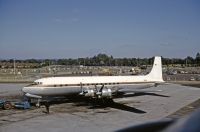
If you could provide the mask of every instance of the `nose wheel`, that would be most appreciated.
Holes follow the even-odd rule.
[[[36,105],[36,107],[40,108],[41,104],[40,102],[42,101],[39,99],[38,98]]]

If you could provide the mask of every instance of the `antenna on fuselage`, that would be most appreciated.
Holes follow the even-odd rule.
[[[80,83],[81,91],[80,95],[83,95],[84,93],[83,89],[83,85],[81,81]]]

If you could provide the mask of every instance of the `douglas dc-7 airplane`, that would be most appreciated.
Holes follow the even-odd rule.
[[[162,66],[161,57],[156,56],[154,60],[154,63],[152,69],[150,73],[146,75],[130,76],[132,75],[126,76],[90,76],[68,77],[54,77],[42,78],[34,81],[34,83],[22,88],[22,90],[27,97],[32,98],[36,98],[41,99],[54,96],[54,97],[74,95],[78,95],[86,97],[88,97],[96,99],[112,99],[116,94],[125,95],[132,93],[137,93],[141,91],[144,91],[145,88],[154,87],[155,87],[160,84],[164,83],[162,76]]]

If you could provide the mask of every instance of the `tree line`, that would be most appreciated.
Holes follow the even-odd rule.
[[[0,60],[0,62],[4,62],[4,63],[8,62],[9,63],[13,63],[14,61],[17,63],[36,63],[40,65],[37,65],[43,67],[41,66],[56,65],[74,65],[93,66],[137,66],[152,65],[154,57],[146,58],[113,58],[112,54],[111,56],[104,54],[101,53],[92,57],[80,58],[74,59],[70,58],[66,59],[43,59],[45,60],[37,59],[18,60],[9,59],[11,60]],[[195,58],[188,56],[187,57],[183,59],[177,58],[168,58],[162,57],[162,61],[163,65],[176,65],[178,64],[184,66],[200,66],[200,54],[198,51]]]

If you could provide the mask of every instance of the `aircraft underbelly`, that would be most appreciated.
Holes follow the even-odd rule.
[[[81,88],[79,87],[41,87],[41,88],[34,91],[33,93],[33,89],[31,94],[33,94],[43,96],[51,96],[64,95],[75,94],[79,94],[81,92]]]
[[[54,90],[49,89],[48,88],[46,92],[47,94],[56,95],[54,94],[59,95],[64,95],[75,94],[79,94],[81,92],[81,88],[79,87],[60,87],[62,88],[58,88]]]

